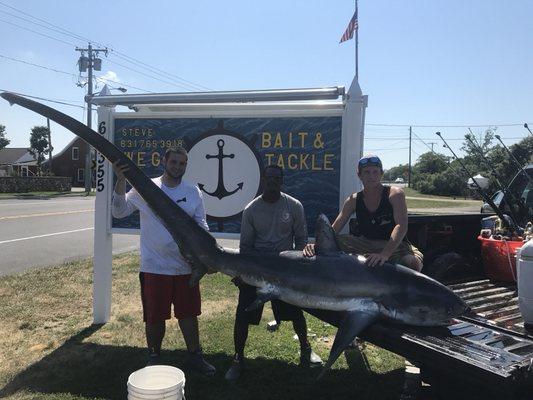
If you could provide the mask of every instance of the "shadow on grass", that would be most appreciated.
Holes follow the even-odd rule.
[[[359,357],[347,354],[349,368],[329,371],[321,381],[315,380],[320,369],[303,369],[295,365],[279,360],[260,358],[247,360],[246,371],[240,381],[233,383],[226,382],[223,375],[231,363],[231,356],[223,353],[206,354],[206,359],[218,369],[215,377],[209,378],[185,370],[186,376],[186,393],[189,398],[200,399],[314,399],[343,399],[347,398],[368,399],[396,399],[403,383],[403,370],[397,370],[381,375],[375,374],[368,370]],[[18,374],[4,388],[0,389],[0,398],[15,394],[20,391],[55,395],[59,397],[80,396],[86,398],[126,399],[127,394],[127,379],[130,373],[143,367],[146,360],[146,352],[144,348],[95,344],[86,340],[101,327],[93,325],[79,332],[50,354]],[[162,356],[165,364],[182,367],[187,357],[184,350],[166,351]]]

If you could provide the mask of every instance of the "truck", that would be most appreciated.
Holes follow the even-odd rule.
[[[409,215],[408,239],[424,252],[424,272],[445,284],[463,299],[471,309],[469,313],[452,321],[448,326],[439,328],[414,328],[382,323],[374,324],[360,336],[365,340],[404,357],[419,368],[422,380],[430,384],[435,395],[445,399],[533,399],[533,328],[525,325],[519,309],[516,282],[489,279],[492,260],[483,259],[479,236],[483,220],[487,217],[488,208],[485,204],[478,214],[444,215]],[[511,190],[522,198],[527,207],[530,219],[533,206],[533,185],[523,173],[518,173],[505,190],[494,194],[493,200],[503,211],[509,202],[505,195]],[[524,169],[533,178],[533,164]],[[354,231],[354,221],[350,221],[350,231]],[[512,268],[511,257],[508,268]]]

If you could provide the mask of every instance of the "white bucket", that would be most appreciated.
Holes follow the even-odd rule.
[[[171,366],[161,365],[149,366],[136,371],[130,374],[127,384],[128,390],[128,400],[180,400],[184,398],[185,375],[180,369]]]

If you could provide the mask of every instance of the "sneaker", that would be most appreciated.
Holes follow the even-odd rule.
[[[312,350],[311,346],[309,346],[305,348],[301,348],[300,355],[300,366],[305,367],[317,367],[322,365],[323,363],[321,358]]]
[[[200,373],[206,376],[213,376],[216,372],[216,368],[210,364],[204,359],[203,354],[201,350],[194,352],[189,352],[189,356],[186,365],[188,368]]]
[[[244,368],[244,360],[237,357],[235,357],[232,362],[231,366],[228,370],[225,375],[225,379],[230,381],[234,381],[238,379],[242,375]]]
[[[160,365],[161,363],[161,357],[159,353],[149,353],[148,358],[146,365],[147,366]]]

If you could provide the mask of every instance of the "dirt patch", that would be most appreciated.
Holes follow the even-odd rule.
[[[232,299],[222,299],[218,301],[210,300],[202,302],[202,316],[209,317],[223,313],[231,309],[236,309],[237,305],[236,301]]]

